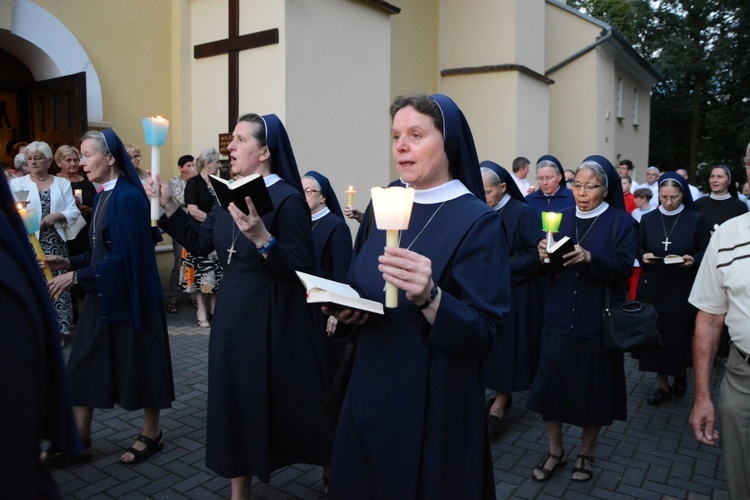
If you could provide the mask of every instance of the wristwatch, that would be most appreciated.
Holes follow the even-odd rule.
[[[268,252],[274,245],[276,243],[276,239],[272,234],[269,239],[260,247],[256,247],[259,253],[264,254]]]

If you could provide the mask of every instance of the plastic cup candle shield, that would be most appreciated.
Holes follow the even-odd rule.
[[[542,218],[542,229],[546,232],[547,248],[550,248],[555,242],[553,234],[558,232],[562,217],[562,213],[554,212],[542,212],[541,216]],[[544,262],[548,262],[547,258]]]
[[[151,177],[154,183],[154,186],[158,186],[156,176],[160,174],[160,147],[165,144],[169,126],[169,121],[160,116],[142,119],[145,140],[146,144],[151,146],[152,155],[151,156]],[[159,208],[159,190],[157,187],[155,196],[151,200],[151,216],[152,226],[156,227],[160,213]]]
[[[371,191],[372,202],[377,228],[381,230],[386,230],[386,246],[398,246],[398,231],[408,229],[415,192],[413,188],[390,187],[392,188],[373,187]],[[398,290],[395,285],[386,282],[386,294],[385,307],[394,308],[398,306]]]

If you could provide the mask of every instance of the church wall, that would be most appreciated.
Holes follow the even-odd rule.
[[[76,37],[96,68],[101,84],[104,122],[110,123],[123,141],[138,144],[144,153],[141,167],[150,168],[150,150],[144,143],[141,121],[143,117],[159,114],[170,119],[171,113],[170,38],[171,6],[170,2],[155,2],[151,0],[131,0],[127,2],[88,0],[69,2],[62,0],[35,0],[37,4],[61,21]],[[162,155],[162,165],[172,165],[170,136]]]
[[[513,62],[527,67],[537,73],[544,74],[545,68],[545,28],[546,2],[542,0],[513,0],[515,15],[509,28],[514,30],[516,54]]]
[[[391,17],[391,98],[400,95],[437,92],[439,75],[439,0],[410,0],[406,2],[398,2],[401,12]]]
[[[544,154],[555,154],[549,151],[550,101],[550,85],[519,73],[518,77],[519,81],[516,105],[518,109],[517,120],[518,137],[516,143],[516,153],[511,160],[517,156],[527,157],[534,166],[537,159]],[[529,174],[529,182],[536,185],[534,167]]]
[[[545,24],[546,28],[545,59],[545,68],[548,69],[559,63],[595,42],[602,30],[601,26],[546,2],[546,10]],[[549,76],[554,79],[554,76]]]
[[[440,61],[441,69],[449,69],[501,64],[516,63],[515,22],[515,1],[474,0],[468,6],[466,0],[440,0]]]
[[[641,183],[646,182],[646,169],[648,165],[648,151],[650,128],[650,96],[649,89],[634,78],[620,66],[615,65],[613,70],[615,74],[615,100],[616,94],[617,79],[622,78],[622,104],[623,118],[616,120],[614,153],[617,160],[628,158],[637,166],[634,173],[637,182]],[[634,89],[638,89],[638,125],[634,124]]]
[[[329,178],[340,202],[346,203],[345,191],[350,184],[356,188],[355,205],[363,211],[369,199],[370,187],[388,184],[391,179],[389,169],[390,147],[390,119],[388,111],[391,101],[390,48],[390,15],[362,1],[336,0],[325,2],[288,2],[286,10],[287,43],[286,86],[286,125],[292,141],[298,166],[302,174],[309,170],[316,170]]]

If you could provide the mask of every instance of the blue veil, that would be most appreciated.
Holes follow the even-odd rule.
[[[503,167],[496,163],[491,161],[485,160],[480,163],[480,168],[486,168],[494,172],[499,178],[501,182],[506,183],[506,192],[513,198],[526,204],[528,203],[507,171]]]
[[[536,165],[543,161],[549,161],[553,162],[556,166],[561,176],[560,186],[567,189],[566,185],[564,169],[560,161],[555,157],[551,155],[547,154],[542,156],[537,160]]]
[[[451,172],[480,200],[485,201],[483,184],[479,167],[479,162],[472,134],[468,123],[463,113],[452,99],[442,94],[434,94],[429,97],[438,104],[443,116],[443,126],[444,148],[449,161]]]
[[[266,142],[270,152],[272,172],[278,174],[283,180],[296,189],[296,190],[304,195],[304,191],[291,144],[287,133],[283,124],[275,113],[261,116],[265,124],[266,134]]]
[[[321,188],[321,194],[325,197],[326,205],[332,213],[344,219],[344,216],[335,193],[328,179],[328,178],[316,171],[310,170],[304,176],[313,178],[317,181]]]
[[[603,168],[607,176],[608,187],[608,191],[604,199],[609,205],[622,210],[625,210],[624,196],[622,191],[622,187],[619,175],[609,160],[602,156],[598,155],[593,155],[586,157],[582,163],[590,161],[597,163]]]
[[[681,187],[683,194],[683,200],[682,202],[685,207],[692,210],[697,210],[689,188],[688,183],[683,177],[675,172],[666,172],[659,178],[658,182],[659,188],[663,182],[667,180],[673,180],[679,183]]]

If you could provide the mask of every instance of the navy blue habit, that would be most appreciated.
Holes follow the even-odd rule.
[[[341,412],[334,449],[329,499],[421,498],[426,499],[495,498],[494,480],[485,421],[485,405],[482,362],[499,338],[503,319],[510,306],[508,255],[500,219],[484,202],[484,193],[471,132],[461,111],[447,96],[433,95],[443,113],[445,149],[456,179],[436,188],[416,192],[409,228],[401,232],[401,246],[431,259],[433,279],[443,292],[434,323],[430,326],[419,309],[400,290],[398,308],[386,309],[384,315],[373,315],[362,325],[354,366]],[[353,260],[348,280],[366,298],[383,302],[385,282],[376,266],[385,246],[385,233],[374,225]]]
[[[526,196],[526,202],[534,209],[537,214],[539,222],[541,222],[541,213],[545,211],[560,212],[565,208],[575,206],[575,200],[573,192],[566,187],[564,170],[559,160],[555,157],[551,155],[544,155],[537,160],[537,164],[545,160],[553,162],[557,168],[561,176],[560,185],[559,189],[553,194],[548,196],[539,189],[531,193]]]

